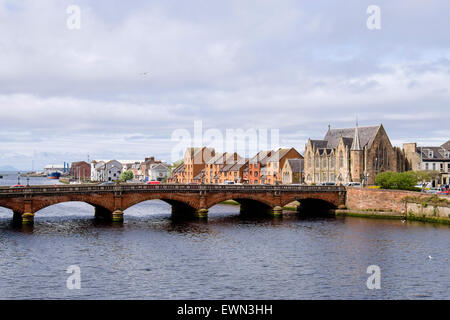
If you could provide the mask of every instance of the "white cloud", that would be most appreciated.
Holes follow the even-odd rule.
[[[383,123],[394,142],[448,140],[450,65],[449,37],[450,22],[443,16],[450,5],[444,1],[428,2],[416,1],[407,8],[388,1],[379,1],[382,12],[382,30],[373,32],[365,29],[365,5],[357,0],[338,4],[332,1],[300,4],[296,1],[193,1],[189,3],[136,1],[132,6],[120,1],[78,1],[82,11],[81,31],[71,31],[66,28],[66,7],[74,1],[26,0],[20,2],[0,0],[0,109],[2,120],[0,131],[0,165],[19,162],[18,166],[27,167],[33,156],[52,163],[59,159],[58,153],[66,153],[62,158],[75,161],[87,154],[143,157],[150,153],[170,155],[170,134],[176,128],[192,129],[194,120],[203,120],[205,126],[217,128],[224,132],[226,128],[279,128],[282,142],[302,149],[307,137],[322,137],[328,123],[335,127],[352,125],[356,116],[365,124]]]

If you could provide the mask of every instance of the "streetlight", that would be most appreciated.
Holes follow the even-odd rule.
[[[20,174],[22,173],[18,172],[18,185],[20,185]]]
[[[27,172],[27,187],[31,186],[29,184],[29,175]]]

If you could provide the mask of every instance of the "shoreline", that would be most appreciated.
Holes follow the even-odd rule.
[[[388,211],[371,211],[369,210],[365,211],[359,210],[339,209],[335,209],[332,214],[336,216],[347,217],[355,217],[371,219],[401,220],[411,221],[415,221],[428,223],[450,225],[450,218],[438,217],[423,216],[419,216],[412,214],[406,215],[403,213]],[[233,200],[227,200],[220,203],[220,204],[237,206],[239,203]],[[297,207],[284,206],[282,211],[297,211]]]

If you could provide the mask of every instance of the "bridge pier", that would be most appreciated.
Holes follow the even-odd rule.
[[[119,210],[115,210],[112,214],[112,221],[115,222],[123,222],[124,218],[123,217],[123,211],[122,211],[118,209]]]
[[[272,210],[272,215],[275,217],[281,217],[283,214],[283,210],[281,206],[275,206]]]
[[[200,209],[195,212],[195,216],[200,219],[207,219],[208,217],[208,209],[204,208],[203,208],[201,209]]]
[[[34,223],[34,213],[24,213],[14,212],[13,217],[13,222],[16,224],[29,225],[33,225]]]

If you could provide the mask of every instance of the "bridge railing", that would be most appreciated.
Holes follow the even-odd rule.
[[[84,185],[54,185],[32,186],[21,188],[0,187],[0,195],[28,194],[71,193],[91,193],[114,192],[192,192],[199,192],[203,191],[208,192],[336,192],[345,191],[345,187],[341,186],[329,186],[289,185],[201,185],[179,184],[163,184],[157,185],[135,184],[124,184],[103,186],[97,185],[86,184]]]

